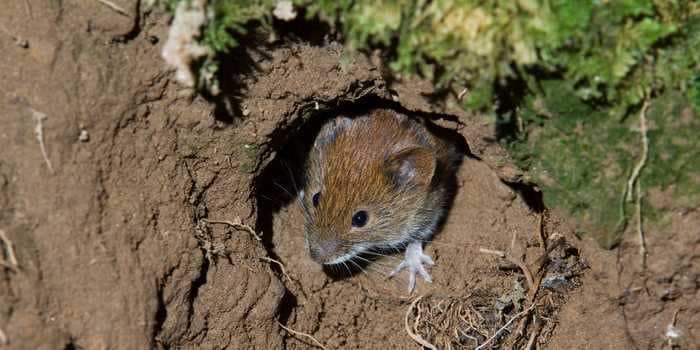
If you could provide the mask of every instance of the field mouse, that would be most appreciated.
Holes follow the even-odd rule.
[[[367,115],[355,117],[337,117],[324,124],[315,140],[305,166],[304,183],[299,199],[305,219],[305,242],[313,260],[324,265],[343,264],[363,253],[375,251],[405,249],[405,259],[390,273],[390,277],[405,269],[409,272],[409,293],[413,291],[417,273],[427,282],[433,282],[425,267],[435,264],[431,257],[423,253],[422,243],[429,239],[446,212],[447,200],[447,180],[454,176],[455,166],[462,157],[456,148],[434,136],[422,123],[398,112],[386,109],[375,109]]]

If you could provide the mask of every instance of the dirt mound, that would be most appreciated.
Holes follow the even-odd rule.
[[[553,348],[581,347],[592,348],[661,347],[664,330],[678,308],[675,324],[683,333],[678,343],[697,347],[698,273],[698,211],[683,214],[669,228],[671,240],[650,239],[650,263],[645,280],[637,272],[619,273],[620,266],[633,265],[634,254],[621,249],[622,260],[572,236],[564,219],[545,215],[536,189],[520,182],[520,173],[509,162],[485,119],[462,112],[455,97],[434,103],[430,85],[421,81],[385,82],[376,58],[348,56],[337,43],[320,46],[291,43],[234,52],[230,61],[231,83],[224,85],[224,98],[209,101],[175,84],[158,56],[167,31],[167,17],[158,11],[145,12],[136,1],[116,1],[132,15],[121,16],[99,2],[10,2],[0,14],[0,115],[0,229],[2,266],[0,284],[0,346],[14,349],[113,348],[311,348],[314,340],[294,332],[309,333],[327,348],[416,347],[416,336],[437,345],[470,348],[483,343],[523,347],[529,342]],[[376,104],[406,109],[465,139],[472,154],[465,158],[458,175],[459,189],[444,227],[426,251],[436,259],[432,285],[418,284],[419,303],[404,294],[405,281],[383,276],[397,262],[390,256],[349,277],[325,274],[304,252],[300,213],[285,191],[293,192],[284,166],[295,149],[308,143],[315,124],[338,109],[363,108]],[[532,269],[528,278],[516,262]],[[609,337],[599,337],[600,329],[608,329]]]

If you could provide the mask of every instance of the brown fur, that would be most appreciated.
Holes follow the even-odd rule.
[[[340,117],[325,125],[317,137],[307,164],[305,190],[301,199],[306,219],[306,239],[314,259],[321,263],[327,263],[342,256],[355,253],[371,248],[391,248],[402,247],[410,241],[428,239],[445,210],[445,182],[456,154],[454,149],[430,134],[421,123],[390,110],[374,110],[370,115],[351,119]],[[352,226],[352,217],[359,210],[367,211],[369,218],[366,225],[360,228]],[[318,207],[313,206],[312,197],[320,191]]]

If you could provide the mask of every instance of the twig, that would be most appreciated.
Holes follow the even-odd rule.
[[[318,347],[324,350],[326,350],[326,347],[315,338],[312,335],[294,330],[287,327],[283,325],[278,321],[278,325],[283,329],[288,332],[294,335],[299,336],[305,337],[312,340]]]
[[[268,257],[259,257],[260,260],[268,261],[268,262],[277,264],[280,268],[281,272],[285,278],[286,277],[291,283],[292,281],[291,277],[287,274],[283,264],[279,261],[275,259]]]
[[[641,171],[645,165],[648,157],[648,142],[646,118],[646,112],[649,107],[649,101],[645,100],[639,115],[640,121],[640,132],[642,140],[642,154],[640,159],[628,180],[626,194],[626,201],[632,201],[632,189],[636,187],[636,205],[637,231],[639,242],[639,250],[642,268],[646,269],[646,261],[647,251],[643,227],[643,222],[641,206],[642,195],[640,175]]]
[[[409,326],[409,317],[413,310],[417,304],[424,296],[419,296],[413,301],[407,310],[405,316],[404,323],[405,329],[408,334],[411,338],[422,346],[429,349],[434,350],[438,350],[435,346],[423,338],[419,335],[413,332]]]
[[[526,309],[522,311],[514,316],[505,324],[483,343],[474,349],[477,350],[484,349],[488,344],[496,338],[512,324],[516,320],[528,314],[533,310],[536,305],[537,304],[533,303]]]
[[[232,227],[238,230],[242,230],[248,232],[252,235],[253,235],[256,240],[261,241],[262,237],[257,234],[249,225],[244,224],[241,222],[236,222],[221,220],[216,220],[202,219],[208,223],[213,224],[224,224]]]
[[[129,14],[126,10],[119,6],[108,0],[97,0],[97,1],[110,8],[116,12],[120,14],[128,17],[130,15]]]
[[[509,254],[503,251],[488,249],[484,248],[480,248],[479,251],[483,253],[495,255],[505,259],[519,267],[522,271],[526,279],[529,288],[531,291],[535,287],[535,283],[531,273],[529,269],[525,263],[520,259],[513,257]]]
[[[3,244],[4,244],[7,255],[7,259],[9,260],[9,265],[5,265],[8,267],[16,270],[18,266],[18,261],[17,261],[12,242],[10,241],[5,232],[5,231],[0,229],[0,240],[2,240]]]
[[[48,117],[44,113],[31,109],[32,115],[36,125],[34,130],[36,138],[39,143],[40,148],[43,158],[46,163],[50,173],[53,174],[53,168],[49,158],[48,157],[47,152],[45,146],[43,132],[43,121]]]

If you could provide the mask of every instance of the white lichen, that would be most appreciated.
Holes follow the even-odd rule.
[[[668,324],[664,335],[670,345],[677,345],[679,342],[682,335],[682,334],[681,330],[676,327],[672,324]]]
[[[176,80],[187,87],[195,87],[196,75],[192,68],[192,64],[200,58],[213,55],[213,53],[211,49],[200,44],[197,39],[201,36],[202,30],[208,20],[206,8],[207,0],[180,1],[175,13],[174,18],[170,28],[168,39],[163,47],[162,56],[168,65],[173,66],[176,70]]]
[[[279,19],[286,21],[290,21],[296,18],[297,14],[294,9],[292,1],[286,0],[281,0],[277,2],[275,9],[273,11],[273,16]]]

